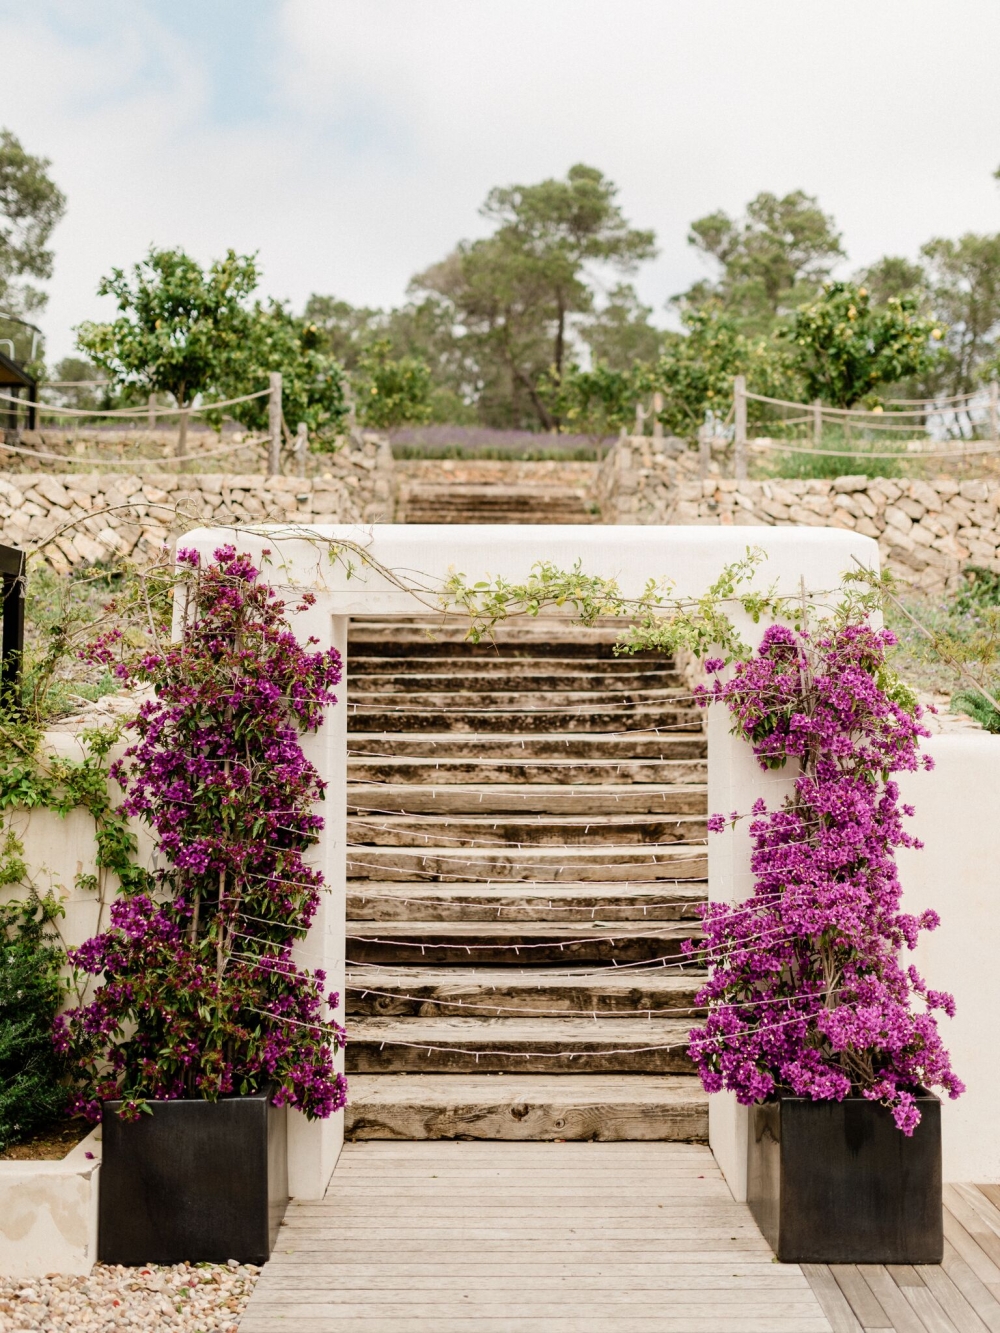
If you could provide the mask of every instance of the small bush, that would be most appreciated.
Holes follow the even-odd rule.
[[[59,970],[65,957],[52,923],[61,910],[52,898],[34,896],[0,906],[0,1152],[56,1119],[67,1107],[66,1089],[61,1085],[62,1063],[53,1043],[53,1022],[64,989]]]

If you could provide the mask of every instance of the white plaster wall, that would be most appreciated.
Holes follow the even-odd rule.
[[[926,844],[922,850],[902,850],[898,856],[905,909],[915,914],[932,907],[943,921],[937,931],[921,933],[918,949],[903,960],[914,962],[931,987],[953,992],[958,1010],[953,1021],[939,1013],[940,1027],[955,1070],[968,1089],[957,1101],[945,1100],[942,1109],[943,1168],[945,1181],[1000,1182],[1000,1056],[996,1045],[1000,1022],[1000,737],[978,732],[935,735],[921,745],[936,760],[933,771],[901,776],[902,800],[913,804],[917,812],[906,827]]]
[[[96,1259],[100,1133],[99,1126],[60,1161],[0,1161],[0,1275],[22,1279],[42,1276],[49,1272],[88,1275]]]

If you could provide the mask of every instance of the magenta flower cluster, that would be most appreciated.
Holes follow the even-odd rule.
[[[914,967],[903,966],[902,950],[915,948],[919,931],[940,924],[934,911],[917,917],[903,912],[894,849],[921,846],[902,826],[912,808],[900,804],[894,773],[932,767],[931,758],[918,754],[919,738],[928,734],[915,714],[879,684],[886,679],[886,651],[896,640],[865,622],[824,629],[815,635],[778,625],[767,629],[757,653],[709,690],[699,686],[701,702],[719,701],[732,715],[734,733],[746,738],[764,769],[796,764],[791,794],[774,810],[760,798],[749,813],[713,814],[708,828],[719,833],[729,822],[749,818],[754,886],[750,898],[738,904],[709,903],[704,916],[703,952],[712,971],[698,1000],[708,1008],[706,1024],[691,1033],[691,1053],[708,1092],[729,1088],[744,1105],[783,1094],[828,1100],[859,1094],[890,1107],[899,1128],[909,1135],[920,1121],[914,1094],[921,1088],[939,1088],[956,1098],[963,1090],[941,1041],[933,1011],[955,1012],[952,996],[930,989]],[[717,674],[723,663],[714,659],[706,667]]]
[[[148,823],[155,836],[159,869],[111,907],[109,928],[70,955],[78,972],[103,978],[91,1000],[59,1018],[56,1044],[70,1059],[77,1083],[74,1110],[97,1120],[103,1100],[122,1099],[124,1116],[135,1116],[148,1099],[244,1094],[276,1086],[275,1100],[322,1119],[345,1105],[346,1083],[334,1067],[334,1053],[343,1043],[343,1029],[331,1018],[340,997],[326,993],[324,972],[299,968],[292,958],[293,945],[304,936],[324,892],[322,876],[305,858],[323,823],[313,809],[325,786],[301,750],[300,736],[319,727],[342,674],[338,652],[299,644],[289,625],[286,605],[234,547],[221,547],[204,568],[196,552],[181,552],[174,596],[181,599],[181,636],[163,649],[147,646],[130,656],[125,639],[112,632],[93,645],[90,653],[130,684],[154,689],[132,726],[137,737],[111,771],[125,793],[123,813]]]

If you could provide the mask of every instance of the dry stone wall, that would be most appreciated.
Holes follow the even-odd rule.
[[[901,580],[935,593],[958,584],[962,568],[973,563],[1000,573],[1000,485],[986,480],[872,478],[852,474],[834,479],[741,481],[722,478],[714,462],[705,478],[699,476],[699,458],[693,453],[673,455],[653,447],[652,440],[637,438],[619,443],[602,466],[598,486],[605,522],[638,523],[830,526],[854,530],[878,540],[882,560]]]
[[[395,504],[395,485],[389,444],[371,435],[329,456],[326,475],[309,478],[211,473],[100,475],[92,473],[24,473],[0,475],[0,542],[39,552],[59,572],[122,554],[141,560],[154,559],[177,534],[202,523],[232,524],[288,522],[315,523],[392,521]]]

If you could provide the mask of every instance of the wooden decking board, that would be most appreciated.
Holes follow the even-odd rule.
[[[347,1145],[325,1200],[293,1204],[243,1319],[239,1333],[345,1333],[597,1333],[1000,1333],[1000,1270],[988,1253],[999,1239],[994,1201],[982,1186],[949,1187],[948,1237],[942,1266],[778,1265],[744,1206],[733,1203],[708,1149],[699,1145],[659,1143],[388,1142]]]

